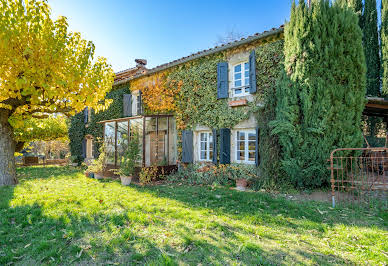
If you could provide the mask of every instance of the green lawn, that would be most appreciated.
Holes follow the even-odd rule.
[[[99,181],[85,177],[79,169],[61,167],[33,168],[18,169],[20,185],[0,188],[0,265],[16,263],[24,265],[45,264],[141,264],[165,265],[186,264],[192,265],[227,264],[332,264],[383,264],[388,262],[388,213],[345,209],[331,209],[328,204],[312,202],[297,202],[263,193],[238,192],[225,188],[203,187],[193,187],[170,185],[142,187],[136,186],[124,187],[117,181]]]

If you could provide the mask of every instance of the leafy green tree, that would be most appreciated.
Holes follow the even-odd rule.
[[[31,118],[23,121],[23,125],[21,126],[14,127],[14,137],[16,141],[22,145],[22,144],[34,141],[39,141],[68,140],[68,128],[67,121],[66,117],[62,116],[51,116],[45,119]],[[11,117],[10,121],[11,127],[15,121]]]
[[[383,71],[382,72],[382,91],[384,95],[388,95],[388,1],[386,0],[382,0],[381,5],[381,47],[382,67]]]
[[[365,7],[363,17],[363,39],[366,62],[367,70],[367,77],[366,81],[367,95],[370,96],[380,96],[380,62],[379,39],[378,32],[377,11],[377,7],[376,0],[365,0]]]
[[[103,109],[110,103],[104,100],[106,93],[111,89],[114,75],[113,71],[104,58],[98,58],[94,60],[94,44],[82,39],[80,33],[72,33],[68,31],[68,24],[65,17],[60,17],[54,21],[50,17],[50,9],[46,0],[0,0],[0,141],[0,185],[10,185],[16,183],[15,164],[14,153],[18,144],[14,134],[15,128],[23,127],[23,120],[34,118],[38,119],[47,118],[48,114],[61,113],[70,116],[82,110],[87,106],[99,110]]]
[[[338,3],[331,4],[329,0],[316,0],[311,3],[311,8],[307,8],[303,0],[297,5],[293,2],[290,21],[285,25],[285,43],[284,47],[285,59],[284,72],[278,83],[277,98],[276,119],[270,123],[273,128],[272,132],[278,136],[281,147],[282,167],[296,187],[315,187],[323,185],[328,182],[329,172],[326,168],[328,159],[332,150],[338,147],[358,147],[362,144],[361,123],[361,116],[365,103],[365,60],[362,42],[362,34],[356,14],[348,8],[344,8]]]

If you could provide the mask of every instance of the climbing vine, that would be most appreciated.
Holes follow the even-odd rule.
[[[283,41],[279,35],[273,40],[262,40],[258,43],[253,43],[249,45],[207,56],[198,59],[149,76],[144,76],[134,80],[127,84],[113,90],[108,94],[108,98],[113,99],[111,106],[105,111],[93,115],[92,120],[85,130],[85,134],[90,134],[96,137],[102,137],[102,125],[96,123],[100,121],[122,117],[122,95],[129,92],[129,86],[131,91],[141,90],[143,105],[146,114],[165,113],[173,114],[176,119],[178,132],[178,155],[181,151],[180,142],[181,130],[193,128],[197,125],[206,126],[213,129],[230,128],[254,115],[261,129],[260,138],[260,150],[263,174],[269,176],[277,175],[278,147],[277,140],[271,136],[268,124],[274,117],[274,103],[275,83],[279,74],[280,66],[284,59],[283,52]],[[217,63],[227,60],[234,53],[245,52],[255,49],[257,65],[256,71],[257,91],[252,102],[246,106],[231,108],[228,104],[229,99],[217,99]]]

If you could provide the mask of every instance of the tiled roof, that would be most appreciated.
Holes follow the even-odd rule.
[[[128,69],[115,73],[115,77],[114,81],[115,83],[120,81],[129,79],[134,76],[144,74],[147,70],[145,67],[137,66],[136,67]]]
[[[284,32],[284,25],[282,25],[278,28],[272,28],[271,30],[262,32],[263,33],[257,33],[248,37],[225,44],[208,49],[203,50],[185,57],[172,61],[168,63],[157,66],[151,69],[147,69],[144,73],[136,74],[123,79],[115,80],[114,85],[118,85],[134,79],[138,78],[142,76],[148,75],[164,70],[177,65],[182,64],[195,59],[212,54],[232,48],[268,37],[274,35]],[[131,70],[129,69],[116,73],[116,75],[123,72]]]

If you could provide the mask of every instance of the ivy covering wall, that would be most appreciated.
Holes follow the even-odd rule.
[[[78,160],[81,161],[83,160],[82,142],[85,138],[86,135],[92,135],[94,138],[94,151],[98,151],[101,143],[97,140],[102,139],[103,135],[103,125],[96,123],[100,121],[114,119],[123,117],[123,94],[130,93],[129,86],[128,84],[115,88],[107,94],[107,98],[113,100],[109,107],[105,110],[97,113],[93,112],[92,111],[91,120],[87,123],[88,127],[85,127],[84,116],[83,112],[77,114],[71,118],[69,129],[70,149],[72,156],[77,156]]]
[[[70,118],[70,123],[68,127],[68,132],[70,143],[69,142],[71,155],[75,157],[75,160],[79,163],[83,161],[82,153],[83,155],[82,147],[82,143],[84,139],[85,135],[85,130],[84,115],[82,112],[75,115]]]
[[[279,146],[276,137],[271,135],[268,123],[275,118],[275,99],[276,81],[282,68],[282,64],[284,60],[283,49],[283,41],[280,36],[270,40],[263,40],[259,43],[244,47],[204,57],[161,73],[138,79],[131,83],[131,90],[142,90],[146,113],[173,113],[177,121],[178,135],[178,152],[181,152],[181,129],[192,129],[197,125],[206,126],[212,129],[230,128],[254,115],[260,127],[260,145],[259,150],[261,157],[261,174],[268,180],[276,180],[279,175]],[[228,99],[217,99],[217,63],[228,60],[228,57],[232,54],[250,51],[254,48],[256,55],[256,69],[257,91],[254,95],[254,100],[246,106],[230,108],[228,104]]]

